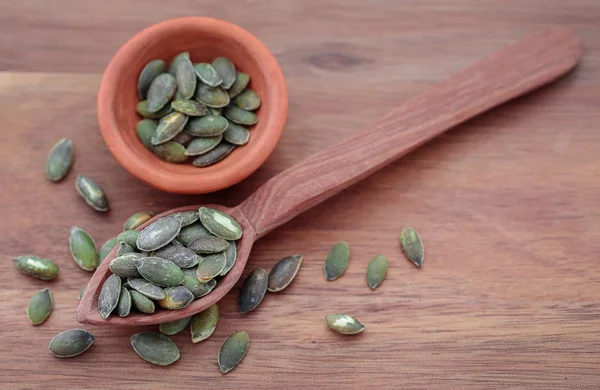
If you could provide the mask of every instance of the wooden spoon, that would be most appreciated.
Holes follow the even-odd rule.
[[[235,284],[243,273],[254,241],[306,210],[318,204],[449,129],[487,110],[557,79],[576,65],[582,54],[581,42],[577,36],[562,27],[553,27],[542,32],[527,37],[494,53],[467,69],[415,97],[369,126],[336,144],[332,145],[272,178],[241,204],[233,208],[211,205],[206,206],[219,209],[233,216],[243,226],[243,236],[238,242],[238,260],[233,268],[211,293],[182,309],[170,311],[159,309],[152,315],[131,312],[130,316],[123,318],[113,315],[104,321],[97,310],[97,300],[102,284],[110,274],[109,263],[116,253],[117,247],[110,253],[92,277],[78,308],[77,318],[79,322],[100,325],[117,325],[128,326],[158,324],[190,316],[219,301]],[[168,214],[185,210],[198,210],[199,205],[174,209],[158,215],[146,224]]]

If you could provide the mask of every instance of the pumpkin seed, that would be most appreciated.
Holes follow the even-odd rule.
[[[231,99],[232,98],[233,98],[241,93],[247,86],[250,80],[250,76],[246,73],[241,72],[237,72],[235,80],[231,87],[229,88],[228,93]]]
[[[218,108],[208,107],[210,114],[214,115],[218,115],[222,116],[223,108]]]
[[[234,105],[230,105],[224,110],[224,115],[228,120],[238,124],[245,125],[252,125],[258,122],[257,115],[253,112],[244,110]]]
[[[123,231],[136,229],[145,223],[152,218],[154,214],[149,211],[144,211],[142,212],[138,212],[129,217],[125,222],[123,226]]]
[[[372,289],[377,288],[385,279],[388,267],[388,259],[383,255],[381,254],[374,257],[371,261],[368,266],[367,273],[367,280],[368,286]]]
[[[124,231],[117,236],[118,240],[125,243],[131,247],[135,250],[137,247],[136,242],[140,232],[136,230],[126,230],[128,231]]]
[[[102,262],[119,242],[120,241],[116,238],[118,237],[113,237],[105,242],[102,246],[99,252],[99,260],[98,264],[100,265]]]
[[[70,251],[73,258],[80,268],[87,271],[94,271],[98,264],[98,254],[94,240],[91,237],[86,231],[78,227],[72,227],[70,232],[69,243]]]
[[[119,247],[116,254],[117,256],[118,257],[123,256],[130,253],[134,253],[135,252],[134,248],[130,246],[124,242],[120,242]]]
[[[104,319],[108,318],[112,311],[116,308],[119,301],[121,290],[121,278],[115,274],[111,274],[106,280],[103,284],[100,292],[98,298],[98,309],[100,313]]]
[[[116,309],[119,317],[127,317],[130,313],[132,305],[132,301],[130,293],[126,288],[122,287],[120,295]]]
[[[155,305],[153,301],[140,293],[134,290],[130,290],[129,292],[131,296],[132,302],[133,307],[140,312],[147,314],[151,314],[155,312]]]
[[[183,308],[187,306],[194,300],[194,296],[192,292],[183,286],[179,286],[175,287],[168,287],[164,289],[165,293],[165,298],[157,301],[158,306],[162,308],[171,310],[175,310]]]
[[[418,267],[421,268],[423,264],[424,258],[424,251],[423,244],[417,232],[413,228],[409,227],[405,227],[401,234],[401,246],[404,253],[409,260]]]
[[[213,149],[220,143],[223,138],[223,134],[219,134],[219,135],[211,137],[201,137],[193,139],[187,147],[185,153],[188,156],[195,156],[203,154]]]
[[[192,250],[185,247],[177,244],[172,243],[152,253],[152,257],[158,257],[172,262],[180,268],[188,268],[196,266],[200,262],[202,258]]]
[[[86,351],[93,343],[95,339],[95,336],[86,330],[74,328],[60,333],[51,340],[49,344],[49,351],[55,356],[61,358],[67,358],[76,356]]]
[[[170,113],[172,109],[170,105],[165,105],[163,108],[156,112],[150,112],[148,109],[148,100],[144,100],[139,102],[136,106],[136,110],[138,114],[145,118],[150,119],[159,119]]]
[[[177,84],[173,75],[166,73],[162,73],[152,81],[148,90],[147,95],[148,106],[147,108],[150,113],[156,113],[166,105],[173,97],[177,88]]]
[[[190,56],[189,52],[182,52],[175,56],[171,62],[169,70],[169,74],[173,76],[177,75],[176,74],[176,70],[178,62],[183,59],[186,58],[190,61]]]
[[[238,222],[233,218],[225,213],[215,209],[205,207],[201,207],[198,212],[200,221],[208,231],[217,236],[229,240],[239,240],[242,236],[242,229]]]
[[[236,78],[236,72],[234,64],[228,59],[224,57],[219,57],[212,61],[211,65],[222,78],[222,88],[228,89],[232,86]]]
[[[233,267],[234,266],[237,259],[237,252],[236,243],[233,241],[228,241],[229,245],[226,250],[225,255],[226,253],[226,263],[225,267],[222,272],[221,270],[220,276],[225,276]]]
[[[203,311],[192,316],[190,327],[192,342],[197,343],[210,337],[216,328],[219,318],[219,310],[217,305],[215,303]]]
[[[226,130],[223,135],[224,139],[228,142],[232,144],[242,146],[248,143],[250,137],[250,133],[246,127],[230,122]]]
[[[184,146],[188,145],[194,138],[193,136],[185,132],[182,132],[176,136],[173,140],[173,142],[175,142]]]
[[[137,254],[132,253],[117,257],[111,261],[109,265],[109,269],[115,274],[121,277],[126,278],[137,278],[142,277],[138,271],[134,261],[142,256]]]
[[[137,240],[137,247],[142,251],[154,251],[166,245],[174,239],[180,232],[182,223],[182,219],[179,215],[173,214],[161,218],[146,226],[140,233]]]
[[[196,87],[196,76],[193,65],[189,58],[183,57],[177,62],[175,68],[175,74],[177,85],[177,89],[184,98],[190,99],[194,94]]]
[[[348,265],[350,254],[350,250],[349,245],[345,242],[340,242],[335,245],[330,251],[327,257],[325,264],[325,274],[326,280],[331,281],[336,279],[340,277],[345,271]]]
[[[192,317],[187,317],[185,318],[166,323],[160,324],[159,326],[159,330],[162,334],[167,335],[174,335],[180,332],[186,328],[190,323]]]
[[[210,151],[204,154],[199,156],[194,159],[193,164],[198,167],[204,167],[212,165],[222,160],[232,152],[237,146],[223,141]]]
[[[43,280],[52,280],[58,275],[59,269],[55,262],[52,260],[33,255],[22,255],[14,258],[13,261],[19,271],[26,275],[28,275]]]
[[[81,175],[77,177],[75,184],[77,191],[87,204],[97,211],[103,212],[107,211],[109,207],[107,198],[105,193],[102,188],[91,179],[87,177]]]
[[[201,237],[197,239],[190,243],[187,247],[192,250],[199,254],[210,254],[222,252],[226,250],[229,245],[228,241],[222,238],[213,236],[208,236],[204,237]]]
[[[80,301],[83,296],[87,288],[88,284],[86,283],[80,290],[78,297],[78,301],[79,299]]]
[[[268,291],[273,292],[278,292],[286,288],[294,279],[301,265],[303,259],[303,255],[293,255],[280,260],[270,271],[268,279]]]
[[[348,335],[352,335],[357,334],[361,332],[365,329],[364,325],[356,319],[348,315],[340,314],[328,314],[325,319],[328,326],[332,329],[342,334]]]
[[[161,287],[169,287],[178,286],[183,280],[183,275],[181,269],[172,262],[158,257],[147,257],[134,260],[140,274],[147,280]]]
[[[191,210],[187,211],[182,211],[175,214],[179,215],[182,219],[182,227],[185,227],[190,225],[198,221],[199,218],[198,213],[196,210]]]
[[[127,282],[131,288],[149,298],[157,300],[165,297],[164,289],[160,287],[140,277],[141,278],[128,278]]]
[[[177,238],[183,245],[187,245],[198,238],[204,236],[209,236],[212,234],[199,222],[190,225],[182,228],[178,237]]]
[[[186,148],[182,145],[173,141],[168,142],[163,144],[157,145],[153,147],[153,151],[158,157],[167,162],[172,163],[182,163],[186,161],[188,157],[185,153]]]
[[[195,117],[201,116],[208,115],[209,111],[207,107],[200,103],[196,101],[192,100],[175,100],[171,102],[171,106],[174,110],[186,115],[191,116],[197,116]]]
[[[206,295],[212,291],[216,286],[217,283],[215,279],[212,279],[206,282],[200,282],[197,276],[197,267],[181,270],[183,271],[184,279],[182,285],[188,289],[193,293],[195,298],[198,298]]]
[[[191,119],[188,124],[185,130],[188,134],[199,137],[212,137],[217,136],[221,134],[226,130],[228,126],[228,122],[223,116],[209,115],[200,117]]]
[[[51,291],[47,288],[39,291],[31,298],[29,303],[27,311],[28,319],[32,325],[38,325],[44,322],[49,316],[52,310],[53,302]]]
[[[188,120],[188,116],[176,111],[169,114],[160,120],[157,128],[151,141],[152,145],[156,146],[157,145],[162,144],[172,139],[176,136],[182,131]]]
[[[251,111],[255,110],[260,107],[261,101],[258,95],[251,89],[246,89],[233,99],[234,103],[240,108],[247,111]]]
[[[135,352],[143,359],[153,364],[164,366],[169,365],[180,359],[180,353],[176,344],[167,337],[159,333],[143,332],[132,335],[130,341]]]
[[[250,272],[242,285],[238,300],[239,309],[241,313],[247,313],[255,309],[261,302],[267,290],[268,282],[268,274],[264,269],[258,268]]]
[[[73,148],[72,141],[67,138],[61,138],[53,147],[49,153],[45,167],[45,172],[47,177],[50,181],[57,182],[61,180],[69,173],[73,160]]]
[[[141,100],[145,99],[149,88],[153,80],[159,75],[164,72],[165,68],[165,62],[159,59],[155,59],[147,63],[142,70],[139,76],[138,81],[138,95]]]
[[[216,277],[222,272],[225,267],[226,262],[226,258],[225,253],[219,253],[206,256],[199,264],[197,270],[197,278],[202,282],[206,282]]]
[[[203,83],[211,87],[215,87],[221,85],[223,81],[221,77],[217,72],[212,66],[211,64],[205,63],[198,63],[194,65],[194,69],[197,76]]]
[[[136,126],[136,130],[138,137],[142,143],[146,148],[150,149],[152,145],[151,142],[154,135],[158,126],[158,121],[151,119],[144,119],[139,121]]]
[[[218,364],[221,372],[225,374],[237,366],[243,359],[247,351],[249,344],[249,335],[244,331],[237,331],[228,337],[222,345],[218,357]]]
[[[205,105],[209,107],[219,108],[227,106],[230,102],[230,97],[224,89],[220,87],[211,87],[207,85],[202,84],[196,89],[195,96],[196,100]]]

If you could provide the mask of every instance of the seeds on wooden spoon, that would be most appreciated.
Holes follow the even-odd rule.
[[[216,277],[222,272],[225,267],[226,261],[226,257],[224,252],[220,252],[222,253],[213,254],[206,256],[199,264],[197,270],[197,278],[202,282],[206,282]]]
[[[168,287],[164,288],[165,298],[157,301],[157,304],[162,308],[171,310],[175,310],[183,308],[187,306],[194,300],[194,296],[192,292],[183,286],[178,286],[176,287]]]
[[[130,292],[126,288],[122,287],[121,292],[118,303],[116,309],[119,317],[127,317],[130,313],[132,305],[132,300]]]
[[[165,246],[173,240],[180,233],[182,222],[182,218],[177,215],[168,215],[157,220],[144,228],[140,233],[137,240],[137,247],[142,251],[153,251]]]
[[[210,254],[222,252],[226,250],[229,245],[228,241],[222,238],[213,236],[204,236],[206,237],[201,237],[188,244],[187,247],[192,250],[199,254]]]
[[[150,314],[155,313],[155,305],[153,301],[140,293],[134,290],[129,290],[132,300],[132,304],[135,309],[143,313]]]
[[[180,285],[183,280],[183,275],[181,269],[171,261],[156,257],[145,257],[145,258],[133,260],[140,274],[147,280],[161,287],[174,287]]]
[[[236,220],[230,216],[218,210],[205,207],[201,207],[199,210],[199,216],[200,220],[206,229],[213,234],[226,240],[237,240],[241,238],[242,234],[242,228]]]
[[[137,246],[136,242],[140,232],[136,230],[128,230],[119,234],[117,237],[120,242],[124,242],[134,250],[137,250]]]
[[[180,244],[179,245],[172,243],[164,247],[163,247],[152,253],[152,256],[162,258],[170,261],[182,269],[196,266],[202,259],[198,254],[191,249],[185,247]]]
[[[233,267],[234,266],[237,259],[237,253],[236,242],[234,241],[228,241],[229,245],[227,248],[225,253],[226,257],[226,261],[225,268],[221,271],[220,276],[225,276]]]
[[[98,309],[101,315],[104,319],[108,318],[112,311],[116,308],[119,301],[120,296],[121,292],[121,278],[115,274],[111,274],[106,280],[102,286],[101,290],[98,297]]]
[[[98,264],[100,265],[102,262],[117,244],[119,244],[119,239],[118,241],[117,237],[113,237],[105,242],[102,246],[99,252],[99,260]]]
[[[198,279],[197,274],[197,267],[193,267],[195,268],[183,269],[184,279],[182,285],[188,289],[192,292],[195,298],[198,298],[206,295],[212,291],[216,286],[217,282],[214,278],[206,282],[202,282]]]
[[[160,287],[142,278],[129,278],[128,283],[130,287],[140,293],[149,298],[157,300],[165,298],[165,291]]]

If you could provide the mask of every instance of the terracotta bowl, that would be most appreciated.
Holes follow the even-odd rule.
[[[101,131],[108,148],[119,163],[133,175],[154,187],[167,192],[200,194],[216,191],[240,182],[259,168],[273,151],[277,144],[283,131],[288,109],[288,95],[283,73],[271,52],[256,37],[239,27],[224,21],[201,17],[188,17],[161,22],[142,31],[129,40],[117,53],[106,70],[101,82],[98,98],[98,118]],[[209,62],[220,55],[229,58],[238,70],[248,73],[251,78],[250,87],[261,97],[261,107],[257,110],[258,123],[250,128],[251,136],[248,144],[237,148],[221,162],[205,168],[194,167],[190,162],[183,164],[168,163],[161,160],[144,147],[137,137],[136,125],[140,118],[135,109],[137,102],[137,80],[140,72],[147,62],[155,58],[163,59],[168,65],[173,57],[184,51],[188,51],[193,62]]]

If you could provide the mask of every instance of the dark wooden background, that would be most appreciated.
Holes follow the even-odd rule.
[[[289,388],[434,388],[599,388],[600,382],[600,4],[597,0],[511,0],[233,1],[65,1],[19,0],[0,3],[0,187],[0,249],[0,388]],[[80,325],[75,321],[78,291],[91,275],[77,268],[68,251],[68,233],[73,224],[88,230],[99,244],[117,234],[128,215],[141,210],[161,211],[186,204],[213,202],[234,206],[269,178],[372,121],[414,95],[504,45],[551,24],[564,24],[582,36],[586,52],[578,69],[555,84],[492,111],[452,131],[306,213],[255,243],[249,265],[268,269],[283,256],[301,252],[306,259],[294,283],[284,293],[268,295],[257,311],[241,316],[235,307],[240,282],[220,305],[221,319],[214,335],[202,344],[191,344],[187,332],[173,337],[183,354],[179,362],[164,369],[140,360],[128,343],[133,330],[86,327],[98,337],[93,347],[78,359],[58,360],[47,351],[48,342],[57,332]],[[211,195],[185,196],[160,193],[132,177],[117,164],[103,143],[96,120],[96,94],[103,70],[119,47],[136,32],[161,20],[190,15],[205,15],[227,20],[251,31],[272,50],[285,72],[290,98],[289,120],[278,148],[263,167],[243,183]],[[43,168],[48,150],[60,137],[72,137],[76,153],[74,169],[62,184],[46,181]],[[243,363],[225,377],[219,373],[215,359],[223,339],[237,329],[248,331],[252,343]],[[11,258],[28,252],[56,259],[62,273],[54,282],[37,281],[17,273]],[[72,185],[77,174],[89,175],[106,189],[112,209],[106,216],[94,212],[79,199]],[[340,239],[351,243],[352,257],[346,275],[333,283],[323,280],[323,262],[329,248]],[[419,229],[426,246],[425,266],[419,271],[400,254],[398,235],[405,224]],[[52,289],[56,304],[50,319],[39,328],[29,325],[24,311],[32,294],[47,285]],[[363,321],[368,329],[358,337],[343,337],[326,328],[323,317],[331,312],[347,312]],[[390,259],[388,279],[374,293],[366,287],[365,272],[369,260],[380,252]]]

